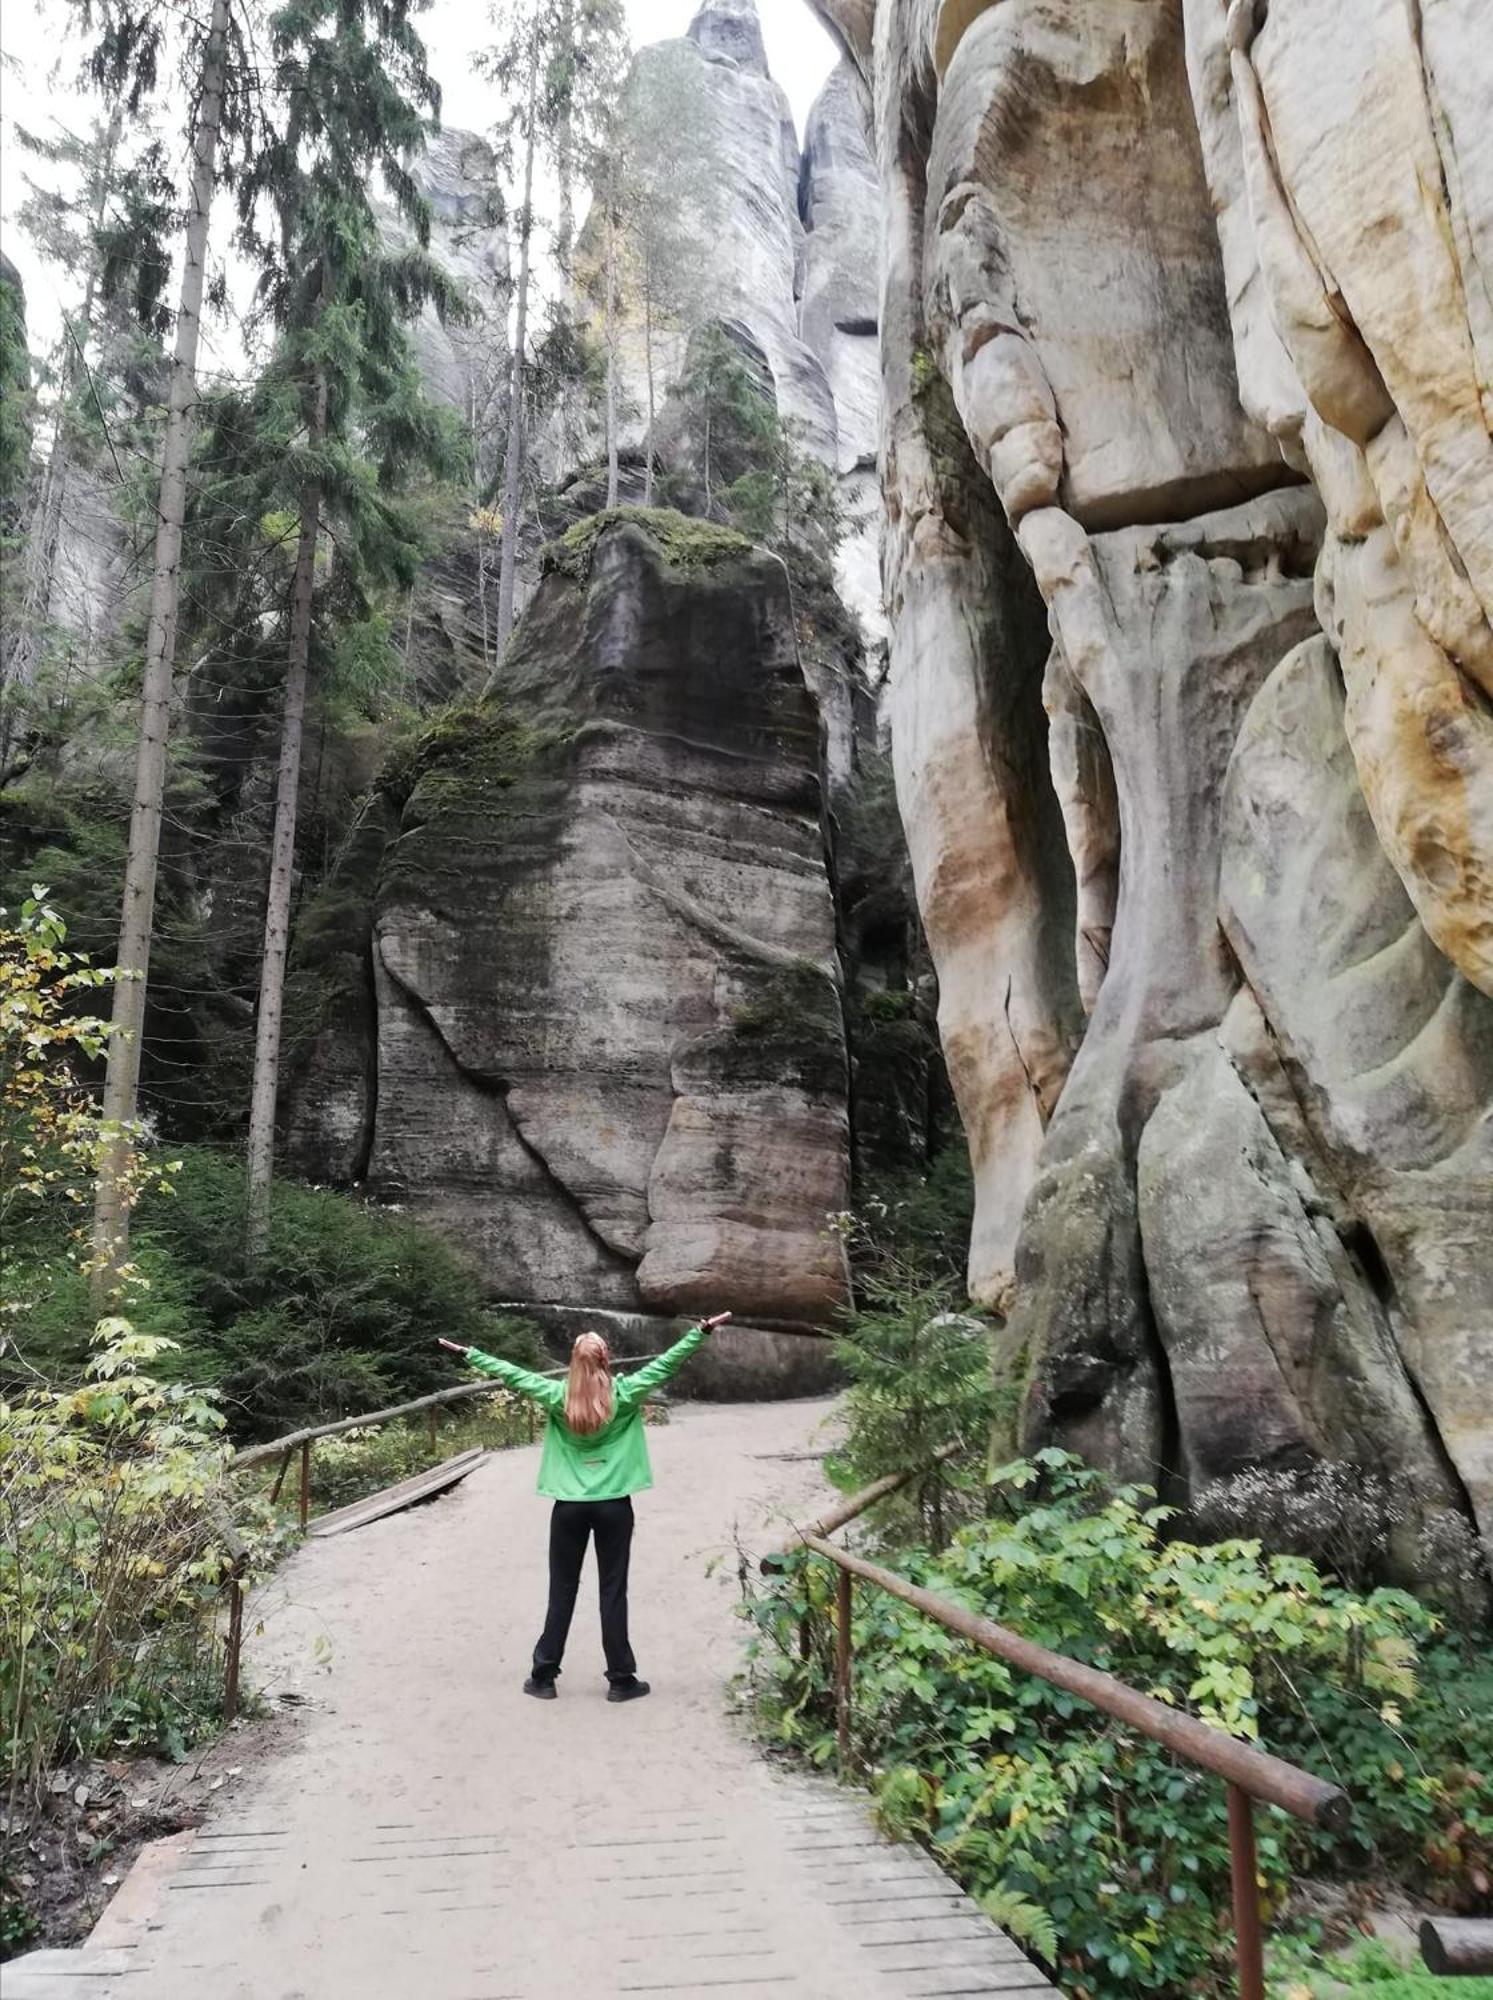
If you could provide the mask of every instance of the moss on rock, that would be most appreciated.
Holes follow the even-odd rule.
[[[831,1039],[837,1039],[841,1031],[840,995],[832,976],[821,967],[804,958],[790,967],[775,968],[766,974],[751,998],[731,1008],[730,1025],[737,1036],[801,1041],[819,1031]]]
[[[541,550],[542,573],[566,575],[578,581],[586,580],[598,540],[611,527],[626,525],[640,529],[671,568],[698,570],[751,555],[754,543],[735,530],[672,510],[621,506],[586,516]]]

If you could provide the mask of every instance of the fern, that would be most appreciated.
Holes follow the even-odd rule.
[[[978,1900],[985,1913],[1020,1943],[1027,1945],[1048,1965],[1055,1964],[1058,1953],[1058,1940],[1054,1920],[1046,1910],[1023,1895],[1001,1885],[980,1894]]]

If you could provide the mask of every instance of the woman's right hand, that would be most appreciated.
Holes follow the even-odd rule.
[[[701,1321],[702,1329],[709,1331],[730,1321],[733,1316],[731,1312],[727,1311]]]
[[[440,1337],[437,1343],[442,1347],[465,1358],[470,1351],[467,1347]]]

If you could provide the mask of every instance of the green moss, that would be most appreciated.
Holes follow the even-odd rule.
[[[380,773],[379,785],[402,804],[418,793],[419,818],[427,820],[439,812],[479,806],[542,769],[567,747],[574,733],[570,726],[537,723],[498,700],[455,704],[437,713],[413,741],[399,745]]]
[[[914,1016],[916,1004],[915,996],[906,989],[869,990],[862,996],[861,1005],[867,1020],[881,1023],[891,1023],[909,1020]]]
[[[914,395],[921,397],[934,388],[940,380],[940,372],[933,352],[923,344],[914,345],[911,357],[911,372]]]
[[[753,545],[746,536],[719,524],[666,509],[649,509],[625,506],[605,510],[582,519],[542,550],[541,563],[544,574],[562,574],[583,582],[587,577],[597,541],[608,528],[626,524],[641,529],[671,568],[694,570],[707,568],[751,554]]]
[[[840,1026],[840,999],[833,981],[822,969],[805,959],[790,967],[771,970],[751,999],[732,1008],[730,1016],[732,1031],[741,1036],[809,1042],[819,1039],[825,1033],[836,1034]]]

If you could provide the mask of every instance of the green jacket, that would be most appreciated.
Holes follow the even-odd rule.
[[[602,1500],[624,1497],[652,1486],[653,1481],[641,1407],[648,1396],[674,1376],[705,1341],[706,1330],[696,1326],[672,1347],[631,1374],[614,1378],[614,1416],[601,1431],[585,1438],[571,1431],[563,1419],[566,1379],[545,1377],[471,1347],[466,1352],[470,1365],[534,1400],[548,1415],[538,1476],[538,1493],[559,1500]]]

